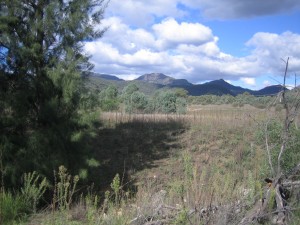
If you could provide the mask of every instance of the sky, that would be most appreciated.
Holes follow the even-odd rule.
[[[105,12],[104,18],[99,26],[108,28],[102,38],[85,43],[84,51],[91,56],[91,61],[94,65],[94,72],[114,75],[126,80],[134,79],[146,73],[161,73],[179,79],[186,79],[190,82],[196,84],[218,79],[223,79],[232,84],[255,90],[274,84],[282,84],[287,59],[289,58],[289,63],[287,85],[295,86],[295,73],[298,77],[296,84],[300,83],[300,0],[121,0],[110,0]]]

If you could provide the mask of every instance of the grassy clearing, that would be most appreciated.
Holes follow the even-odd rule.
[[[268,166],[264,147],[258,143],[256,135],[261,126],[261,122],[267,118],[266,112],[256,108],[248,106],[238,108],[219,106],[207,106],[199,108],[195,106],[185,115],[130,115],[118,113],[103,113],[100,119],[103,125],[99,130],[93,141],[95,160],[101,162],[90,173],[96,188],[74,200],[70,206],[63,209],[36,214],[30,220],[29,224],[145,224],[151,221],[159,221],[163,224],[225,224],[236,223],[254,203],[255,200],[261,198],[264,185],[261,181],[268,173]],[[276,115],[276,111],[267,114]]]

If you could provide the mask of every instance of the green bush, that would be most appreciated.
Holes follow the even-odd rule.
[[[14,193],[14,194],[8,191],[1,191],[0,194],[0,224],[6,225],[4,224],[10,225],[15,223],[23,218],[28,212],[28,207],[30,206],[23,195],[19,193]]]

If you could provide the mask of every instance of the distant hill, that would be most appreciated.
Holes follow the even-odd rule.
[[[91,75],[87,86],[100,91],[110,85],[116,86],[121,93],[122,89],[130,83],[134,83],[139,87],[140,91],[148,95],[152,94],[157,90],[163,88],[169,89],[172,88],[182,88],[188,91],[188,94],[192,96],[197,96],[210,94],[215,95],[223,95],[227,94],[235,96],[242,93],[247,92],[255,96],[272,95],[276,94],[282,90],[282,85],[277,85],[269,86],[257,91],[252,90],[233,85],[229,83],[222,79],[216,80],[201,84],[190,84],[187,80],[183,79],[176,79],[172,77],[166,75],[162,73],[155,73],[145,74],[132,81],[126,81],[112,75],[104,74],[91,73]]]
[[[276,94],[283,90],[283,86],[281,85],[271,85],[273,86],[269,86],[257,91],[253,91],[252,94],[255,95],[271,95]]]
[[[252,91],[253,90],[243,88],[241,87],[232,85],[224,80],[222,79],[218,79],[220,80],[216,80],[205,83],[207,85],[213,85],[217,86],[221,88],[227,89],[232,95],[243,94],[241,93],[247,92],[251,93]]]
[[[110,80],[120,81],[124,81],[124,80],[112,75],[105,74],[91,73],[90,74],[91,76],[95,76],[103,79]]]
[[[185,89],[188,91],[189,95],[195,96],[206,95],[224,95],[228,94],[230,95],[234,95],[230,90],[222,86],[212,83],[203,83],[205,84],[200,84],[191,86]]]
[[[177,79],[164,75],[166,74],[158,73],[149,73],[151,74],[146,74],[139,77],[136,80],[152,83],[163,85],[174,86],[191,86],[192,84],[187,81],[188,80],[182,79]]]
[[[86,85],[89,88],[99,91],[103,90],[109,86],[110,85],[116,86],[120,94],[124,87],[125,87],[130,83],[134,83],[139,89],[139,90],[147,95],[151,95],[152,94],[157,90],[166,87],[163,85],[159,84],[149,83],[137,80],[129,81],[127,81],[123,80],[111,75],[101,76],[101,74],[92,73],[88,78],[88,81]]]

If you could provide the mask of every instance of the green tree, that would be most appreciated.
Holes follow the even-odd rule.
[[[177,97],[187,98],[188,96],[188,91],[182,88],[175,88],[173,89]]]
[[[155,111],[165,113],[176,113],[176,100],[177,98],[175,92],[171,91],[167,90],[169,91],[161,91],[157,96],[156,94],[155,105]]]
[[[137,84],[131,83],[125,87],[124,88],[122,91],[122,98],[125,103],[127,103],[125,102],[130,100],[130,98],[131,94],[134,93],[134,92],[139,90],[139,88],[135,85]]]
[[[116,87],[112,85],[110,85],[106,88],[105,93],[105,97],[108,99],[116,99],[118,96],[118,91]]]
[[[180,97],[176,99],[176,112],[179,114],[186,114],[187,110],[187,100],[184,98]]]
[[[53,169],[63,164],[69,168],[74,168],[74,161],[85,161],[78,157],[81,147],[78,143],[83,136],[76,135],[83,129],[78,122],[79,118],[78,110],[83,89],[83,78],[92,67],[82,50],[83,42],[100,37],[105,30],[97,29],[96,25],[101,21],[106,3],[102,0],[1,0],[0,7],[0,107],[1,114],[0,119],[0,144],[4,165],[3,174],[9,184],[15,183],[15,179],[23,172],[36,170],[43,174],[52,173]]]
[[[133,108],[131,102],[131,95],[135,92],[139,90],[139,88],[135,85],[137,84],[131,83],[130,84],[124,87],[122,91],[122,100],[124,104],[125,108],[125,111],[130,113],[133,112]]]
[[[116,87],[112,85],[110,85],[105,89],[100,92],[99,96],[100,102],[100,106],[103,111],[111,111],[116,110],[119,108],[118,91]]]
[[[139,91],[136,91],[131,94],[130,102],[130,106],[131,112],[136,112],[140,113],[144,112],[147,106],[148,102],[147,98],[146,98],[145,94]]]

